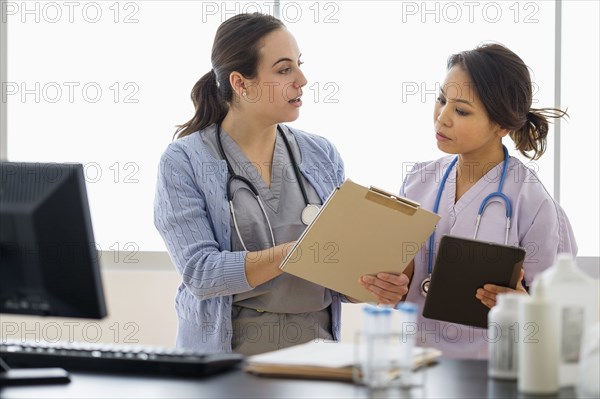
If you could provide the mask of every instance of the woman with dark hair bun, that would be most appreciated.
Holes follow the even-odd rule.
[[[406,177],[401,189],[401,195],[419,202],[442,217],[432,238],[420,251],[405,272],[412,279],[406,300],[423,305],[440,238],[445,234],[480,240],[523,247],[526,251],[524,266],[516,290],[491,284],[485,285],[471,294],[491,309],[495,304],[498,293],[517,292],[527,295],[527,289],[536,275],[553,264],[558,253],[565,252],[576,255],[577,247],[572,229],[564,211],[548,192],[535,173],[516,158],[510,156],[501,140],[508,135],[514,142],[517,150],[530,159],[537,159],[545,152],[549,118],[562,118],[566,113],[555,108],[532,109],[532,84],[528,68],[519,56],[500,44],[488,44],[449,57],[447,74],[434,109],[434,132],[438,148],[449,155],[435,161],[418,163]],[[421,316],[418,324],[421,345],[440,348],[448,358],[486,358],[488,340],[485,330],[428,319]]]
[[[191,97],[196,111],[191,120],[178,127],[177,140],[170,144],[160,161],[154,213],[155,225],[165,241],[172,260],[182,280],[176,298],[176,306],[179,320],[177,347],[208,352],[236,351],[247,355],[270,351],[318,339],[339,339],[341,302],[347,299],[338,293],[283,272],[278,268],[287,252],[314,218],[319,207],[334,189],[345,181],[343,162],[334,146],[325,138],[283,125],[298,118],[303,90],[307,81],[301,69],[300,52],[295,39],[277,18],[256,13],[237,15],[222,23],[216,34],[211,56],[212,68],[194,86]],[[381,273],[376,277],[368,276],[363,286],[374,294],[373,300],[383,304],[396,304],[407,291],[408,276]]]

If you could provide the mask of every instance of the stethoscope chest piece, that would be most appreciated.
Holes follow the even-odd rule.
[[[320,207],[314,204],[308,204],[303,210],[301,214],[301,220],[304,224],[308,226],[309,225],[314,221],[320,210]]]
[[[430,277],[428,277],[424,279],[421,284],[420,287],[421,294],[425,297],[426,297],[428,292],[431,280]]]

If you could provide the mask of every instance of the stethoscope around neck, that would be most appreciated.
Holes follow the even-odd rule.
[[[275,246],[275,240],[272,227],[262,200],[258,191],[254,184],[248,179],[235,173],[223,148],[221,137],[221,126],[219,122],[216,126],[216,135],[219,151],[221,156],[226,162],[229,175],[226,188],[227,195],[229,206],[237,235],[244,250],[248,251],[240,232],[233,203],[234,194],[231,189],[232,183],[237,180],[245,184],[254,195],[269,229],[272,245]],[[294,172],[300,188],[306,206],[301,213],[301,220],[303,224],[308,226],[316,217],[321,207],[310,203],[306,191],[303,180],[301,178],[299,167],[292,151],[291,146],[281,127],[278,124],[277,129],[284,142],[292,164]]]
[[[473,238],[476,240],[481,221],[483,215],[492,198],[499,198],[504,202],[506,214],[505,237],[504,245],[508,245],[508,237],[511,224],[512,206],[510,199],[502,192],[507,170],[509,157],[507,148],[503,145],[504,159],[502,173],[497,191],[491,193],[483,199],[478,211]],[[422,295],[426,296],[428,291],[433,269],[433,250],[435,239],[435,230],[429,238],[428,261],[428,276],[422,282],[420,287]],[[450,172],[457,162],[459,157],[457,156],[451,162],[445,172],[440,183],[435,200],[433,212],[437,213],[439,209],[439,205],[444,187]]]

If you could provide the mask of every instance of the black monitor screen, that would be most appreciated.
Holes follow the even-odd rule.
[[[69,317],[94,318],[98,319],[107,316],[96,249],[93,234],[82,164],[76,164],[0,162],[0,313],[10,313]]]

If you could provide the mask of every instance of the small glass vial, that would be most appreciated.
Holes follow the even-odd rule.
[[[490,311],[488,315],[488,375],[495,378],[502,379],[517,379],[518,375],[518,345],[519,341],[518,312],[519,301],[522,296],[514,293],[507,293],[497,295],[497,304]]]
[[[361,333],[360,343],[361,349],[360,360],[360,366],[362,377],[362,383],[371,388],[386,388],[389,384],[391,379],[390,368],[390,350],[388,344],[391,333],[391,320],[392,314],[390,308],[366,305],[363,310],[363,327]]]
[[[416,339],[418,306],[410,302],[403,302],[396,307],[398,311],[400,322],[400,350],[398,362],[400,370],[400,386],[406,388],[416,385],[413,371],[414,367],[414,351]]]

